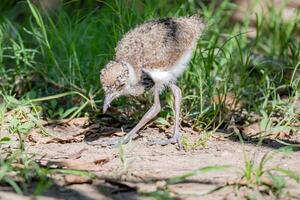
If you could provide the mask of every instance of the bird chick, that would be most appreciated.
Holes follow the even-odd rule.
[[[116,48],[116,53],[115,60],[109,62],[101,72],[100,78],[105,94],[105,98],[103,108],[103,113],[107,110],[113,100],[121,96],[138,96],[151,89],[154,95],[154,103],[147,113],[143,117],[139,122],[121,141],[121,143],[127,143],[141,128],[158,114],[161,108],[159,96],[160,92],[165,88],[170,88],[174,98],[174,110],[175,114],[174,131],[173,137],[167,140],[152,142],[155,144],[165,145],[171,143],[178,143],[180,146],[180,131],[179,124],[181,97],[181,90],[176,85],[176,80],[186,69],[196,47],[199,38],[204,30],[205,26],[201,19],[195,16],[190,17],[172,18],[167,18],[149,21],[137,27],[130,31],[121,39]],[[106,144],[116,144],[116,142],[109,142]]]

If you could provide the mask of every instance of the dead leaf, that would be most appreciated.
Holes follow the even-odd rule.
[[[126,135],[126,133],[127,132],[120,131],[112,133],[113,135],[121,137],[122,136]]]
[[[224,104],[224,105],[228,110],[233,111],[237,111],[241,109],[242,107],[242,102],[238,100],[234,93],[228,92],[227,94],[220,96],[214,96],[212,100],[214,103],[219,104]]]
[[[242,133],[243,133],[247,136],[255,136],[261,132],[260,125],[257,121],[256,123],[251,124],[243,128],[242,129]]]
[[[70,159],[77,159],[81,157],[81,155],[83,152],[89,150],[86,148],[81,149],[79,152],[76,152],[72,154],[71,154],[67,157]]]
[[[50,126],[51,125],[56,125],[73,126],[79,127],[81,128],[85,126],[89,125],[90,122],[88,117],[80,117],[78,118],[65,119],[59,120],[49,120],[46,125]]]
[[[102,166],[108,162],[109,160],[109,158],[98,159],[98,160],[90,162],[72,159],[50,159],[44,158],[40,160],[39,159],[39,163],[44,166],[52,167],[57,168],[57,167],[71,169],[79,170],[96,171],[102,171]]]
[[[89,130],[94,129],[99,129],[100,127],[100,125],[98,124],[93,124],[88,127]]]
[[[37,129],[33,129],[28,135],[27,137],[28,141],[39,144],[59,143],[63,144],[68,143],[75,143],[82,142],[84,138],[84,135],[72,136],[67,135],[64,137],[43,136],[40,133],[39,134]]]
[[[79,118],[67,119],[63,121],[69,125],[79,126],[81,127],[85,126],[89,124],[89,118],[87,117],[81,117]]]
[[[251,138],[255,138],[259,136],[260,136],[261,132],[260,123],[258,122],[251,124],[243,128],[242,129],[242,133],[247,137]],[[288,128],[287,130],[283,130],[270,132],[269,131],[267,135],[264,135],[266,138],[274,140],[275,139],[282,139],[287,140],[285,139],[290,139],[292,135],[292,133]]]
[[[79,159],[80,158],[82,153],[87,150],[89,149],[86,148],[81,149],[79,152],[76,152],[72,154],[68,155],[60,156],[55,157],[55,159]]]
[[[291,134],[290,130],[283,130],[285,131],[275,132],[270,135],[270,139],[277,139],[286,140],[291,138]]]
[[[86,183],[91,184],[93,182],[91,178],[83,176],[72,174],[68,174],[64,176],[64,179],[65,185],[80,184],[84,184]]]
[[[104,158],[102,159],[96,160],[93,162],[97,165],[101,165],[101,166],[107,163],[108,161],[109,163],[109,159],[108,158]]]
[[[162,180],[163,181],[157,181],[155,184],[157,189],[162,190],[166,189],[167,185],[166,181]]]

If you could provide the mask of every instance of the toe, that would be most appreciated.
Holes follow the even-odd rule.
[[[89,145],[98,145],[106,147],[116,147],[120,146],[121,143],[119,139],[108,139],[106,140],[99,141],[89,142],[85,142]]]
[[[167,140],[152,140],[148,141],[148,144],[151,145],[160,145],[164,146],[170,144],[174,144],[179,143],[177,139],[175,138],[171,138]]]

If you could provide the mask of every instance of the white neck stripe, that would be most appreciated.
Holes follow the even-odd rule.
[[[129,76],[129,84],[132,85],[136,85],[137,83],[137,79],[135,71],[132,65],[128,63],[126,63],[127,68],[128,66]]]

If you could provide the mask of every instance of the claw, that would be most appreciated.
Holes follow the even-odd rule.
[[[92,142],[86,142],[87,144],[92,145],[98,146],[98,145],[106,147],[111,147],[115,148],[120,146],[122,143],[120,139],[109,139],[111,140],[107,140]]]
[[[98,145],[102,146],[107,147],[107,146],[115,148],[121,146],[123,144],[127,144],[130,140],[135,138],[135,135],[129,134],[125,135],[124,137],[115,139],[108,139],[100,141],[90,142],[86,142],[87,144],[92,145]]]
[[[171,138],[166,140],[153,140],[148,142],[149,145],[160,145],[164,146],[170,144],[178,144],[180,150],[183,150],[183,147],[181,143],[180,138],[174,137]]]

